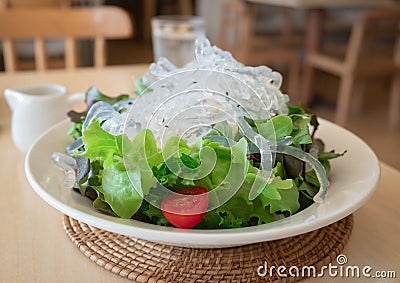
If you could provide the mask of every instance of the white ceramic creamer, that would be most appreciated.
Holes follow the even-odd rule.
[[[66,119],[66,114],[74,104],[84,99],[84,93],[78,93],[71,95],[67,95],[67,90],[64,86],[52,84],[39,85],[28,86],[15,89],[6,89],[4,93],[6,99],[12,111],[11,128],[12,137],[15,144],[22,152],[27,152],[30,147],[39,136],[52,126],[65,119]]]

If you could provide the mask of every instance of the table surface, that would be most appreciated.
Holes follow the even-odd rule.
[[[11,140],[9,127],[10,113],[1,94],[0,99],[1,112],[0,144],[1,155],[0,164],[0,178],[3,182],[1,188],[3,193],[0,199],[0,252],[0,282],[128,282],[130,281],[103,269],[84,256],[67,237],[61,224],[61,213],[46,203],[31,188],[25,176],[24,167],[24,154],[18,151]],[[400,207],[397,203],[400,199],[400,172],[381,162],[381,179],[377,191],[367,203],[354,214],[354,231],[342,254],[347,256],[349,264],[362,267],[369,265],[376,271],[395,271],[398,279],[400,275],[400,242],[399,238],[400,230]],[[73,71],[57,71],[38,73],[26,72],[10,75],[0,75],[0,91],[9,88],[36,83],[58,83],[66,85],[71,92],[83,91],[95,83],[103,92],[113,93],[128,92],[133,89],[132,75],[141,76],[146,70],[147,66],[126,66],[122,67],[109,67],[102,69],[85,69]],[[347,278],[337,278],[326,277],[315,279],[309,279],[302,282],[347,282]],[[367,282],[399,282],[394,279],[371,279]]]
[[[393,0],[247,0],[250,2],[271,5],[286,7],[299,8],[325,8],[346,7],[363,7],[383,5],[393,4],[397,2]]]

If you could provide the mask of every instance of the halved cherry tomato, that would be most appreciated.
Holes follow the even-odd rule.
[[[198,224],[204,217],[208,206],[208,190],[203,187],[195,186],[178,190],[174,193],[169,194],[161,203],[161,209],[164,216],[170,223],[176,227],[181,228],[191,228]]]

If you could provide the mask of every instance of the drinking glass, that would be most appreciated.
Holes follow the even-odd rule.
[[[203,18],[196,16],[168,15],[159,16],[153,17],[151,22],[152,28],[153,52],[155,62],[161,57],[165,57],[175,65],[181,67],[194,60],[194,45],[196,38],[200,35],[205,35],[205,24]]]

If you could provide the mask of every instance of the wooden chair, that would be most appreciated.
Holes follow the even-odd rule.
[[[105,51],[105,39],[113,39],[126,38],[131,36],[133,32],[132,22],[127,12],[120,8],[108,6],[100,7],[74,8],[36,8],[34,11],[30,9],[12,9],[0,10],[0,39],[3,43],[4,63],[6,72],[12,72],[18,70],[16,56],[13,44],[13,41],[21,39],[34,39],[35,66],[37,70],[42,70],[47,69],[46,51],[44,43],[46,39],[55,38],[65,38],[65,65],[67,69],[72,69],[77,67],[77,52],[75,44],[75,40],[80,39],[94,39],[94,67],[101,67],[106,64]]]
[[[57,7],[80,6],[93,6],[104,5],[105,0],[56,0],[48,1],[50,0],[45,1],[31,0],[0,0],[0,7],[3,6],[9,8],[21,8],[21,7],[25,8],[30,7],[30,8],[35,7],[33,8],[42,7]]]
[[[308,55],[305,63],[306,67],[303,83],[304,88],[302,100],[308,102],[311,100],[313,94],[312,81],[313,69],[319,69],[338,76],[340,80],[335,117],[335,122],[341,125],[346,125],[351,107],[350,103],[353,97],[356,111],[361,108],[361,104],[364,86],[363,82],[369,79],[393,76],[390,93],[389,123],[392,128],[397,127],[399,123],[400,91],[400,8],[393,8],[387,9],[380,9],[367,11],[353,24],[349,40],[344,58],[340,58],[320,52],[316,52]]]
[[[235,59],[247,65],[259,65],[264,64],[268,65],[277,64],[283,64],[287,66],[288,71],[287,77],[282,78],[284,83],[287,81],[287,91],[293,102],[297,100],[298,86],[297,87],[300,65],[300,60],[295,48],[289,40],[288,32],[290,32],[290,27],[287,25],[282,26],[282,30],[278,31],[278,35],[258,35],[255,30],[257,19],[257,5],[251,4],[241,0],[231,0],[226,2],[221,16],[222,20],[220,25],[219,40],[218,45],[223,49],[231,52]]]

